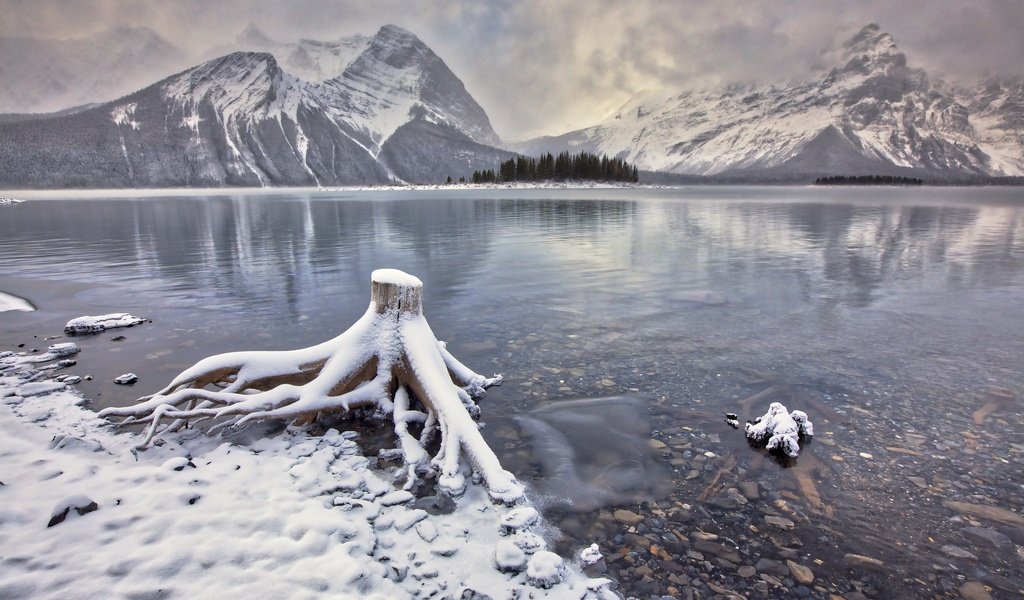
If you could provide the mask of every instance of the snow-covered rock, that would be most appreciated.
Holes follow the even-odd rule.
[[[595,564],[603,560],[603,557],[596,543],[584,549],[580,552],[580,561],[585,565],[590,565]]]
[[[566,569],[563,559],[556,554],[548,551],[537,551],[529,560],[527,568],[527,577],[531,585],[547,589],[561,582],[565,575]]]
[[[64,329],[65,333],[70,335],[98,333],[112,328],[129,327],[142,323],[146,320],[126,313],[112,313],[108,314],[95,316],[82,316],[71,320],[66,324]]]
[[[65,521],[70,512],[74,510],[77,515],[84,515],[99,509],[98,504],[88,496],[77,494],[68,497],[57,503],[53,509],[47,527],[52,527]]]
[[[778,449],[783,451],[787,456],[794,457],[799,456],[799,438],[813,436],[813,426],[803,411],[788,412],[785,406],[775,401],[770,406],[765,415],[748,422],[745,426],[745,433],[748,438],[760,443],[766,443],[766,448],[770,451]]]
[[[522,506],[513,509],[503,516],[500,521],[500,529],[503,535],[519,532],[532,526],[539,520],[539,514],[537,510],[531,506]]]
[[[113,380],[115,384],[124,385],[132,385],[138,381],[138,377],[136,374],[128,372],[117,377]]]
[[[509,540],[500,540],[495,547],[495,564],[497,569],[504,573],[518,573],[525,569],[527,565],[527,556],[519,547]]]
[[[80,348],[75,344],[70,342],[61,343],[50,345],[47,350],[48,353],[58,357],[73,355],[80,352]]]

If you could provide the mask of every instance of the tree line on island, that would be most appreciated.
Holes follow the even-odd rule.
[[[536,158],[520,156],[503,161],[497,170],[491,169],[474,171],[471,179],[472,183],[494,183],[581,180],[637,183],[639,179],[638,168],[621,159],[584,152],[576,154],[562,152],[556,156],[548,153]]]
[[[814,185],[889,185],[918,186],[923,184],[923,180],[918,178],[888,175],[869,175],[857,176],[836,175],[832,176],[822,177],[815,178]]]

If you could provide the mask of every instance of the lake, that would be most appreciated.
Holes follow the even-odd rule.
[[[1021,512],[1024,495],[1024,194],[1020,188],[893,188],[695,187],[670,189],[356,191],[87,198],[57,193],[0,208],[0,291],[28,299],[39,311],[0,313],[0,350],[43,349],[73,316],[126,311],[152,320],[141,326],[74,340],[83,348],[73,372],[95,376],[79,386],[95,408],[126,403],[161,386],[204,355],[239,349],[283,349],[311,345],[346,330],[367,308],[370,272],[383,266],[403,269],[424,281],[426,317],[454,354],[480,373],[502,372],[506,382],[481,400],[485,436],[507,467],[532,486],[547,514],[563,531],[556,545],[565,552],[597,541],[624,592],[642,596],[680,593],[696,585],[758,596],[929,597],[954,593],[966,580],[984,583],[1000,598],[1024,590],[1024,531],[1004,511]],[[808,413],[817,433],[795,460],[781,461],[745,441],[741,422],[762,414],[774,400]],[[114,386],[112,378],[130,370],[141,377],[134,387]],[[368,453],[392,441],[366,433],[363,447]],[[815,581],[789,569],[787,559],[811,569]],[[740,431],[724,422],[727,411],[739,414]]]

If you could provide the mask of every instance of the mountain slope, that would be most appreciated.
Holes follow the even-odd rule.
[[[509,154],[486,144],[499,142],[485,114],[439,57],[412,34],[394,26],[385,26],[374,36],[348,46],[358,46],[340,72],[320,82],[303,79],[282,69],[273,54],[254,52],[238,52],[206,62],[111,103],[64,116],[0,124],[0,185],[15,187],[135,187],[251,185],[331,185],[386,182],[398,179],[424,183],[469,175],[473,170],[491,166]],[[415,131],[431,131],[415,149],[408,142]],[[430,155],[432,169],[416,168]],[[400,130],[404,133],[389,145]]]
[[[768,85],[734,86],[722,89],[687,92],[673,96],[643,95],[633,99],[609,119],[599,125],[559,136],[535,139],[514,148],[530,155],[542,151],[583,150],[620,156],[646,169],[682,174],[735,176],[746,172],[772,176],[832,173],[894,173],[905,172],[1009,175],[1022,173],[1020,160],[1001,160],[986,152],[972,124],[969,108],[941,86],[931,84],[924,70],[910,68],[891,36],[872,24],[864,28],[833,53],[831,70],[819,73],[814,79],[779,87]]]

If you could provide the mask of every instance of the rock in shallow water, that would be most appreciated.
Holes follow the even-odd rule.
[[[83,316],[70,320],[66,325],[64,330],[66,334],[73,335],[98,333],[108,329],[122,327],[130,327],[144,322],[144,319],[125,313],[112,313],[110,314],[95,316]]]
[[[133,373],[126,373],[114,379],[114,384],[125,385],[130,385],[136,383],[138,379],[137,375]]]

